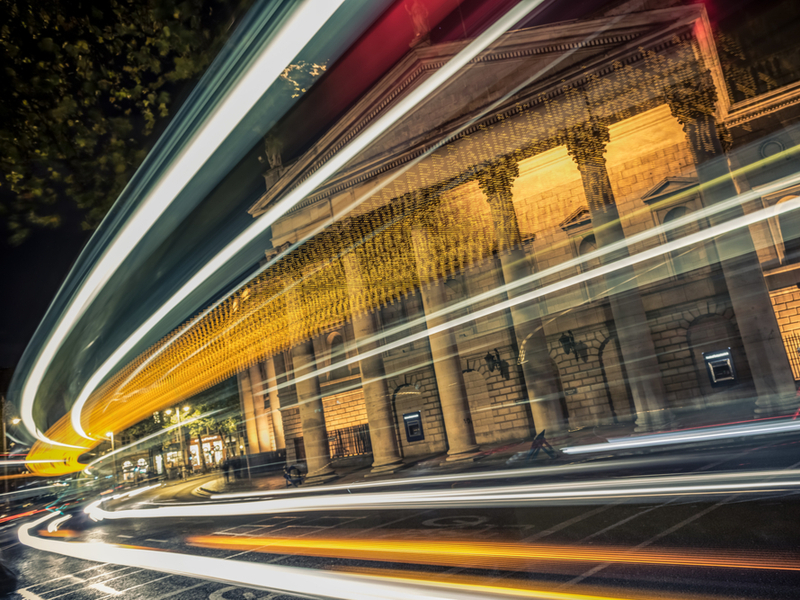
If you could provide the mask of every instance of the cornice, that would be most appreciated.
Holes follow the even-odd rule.
[[[631,64],[642,60],[642,48],[657,52],[691,37],[692,31],[686,28],[706,13],[702,8],[691,6],[639,13],[626,17],[625,26],[610,30],[609,35],[597,35],[587,41],[586,37],[611,24],[620,18],[603,19],[509,32],[503,36],[494,48],[472,60],[471,64],[515,60],[540,54],[564,52],[576,49],[609,46],[609,52],[590,58],[581,70],[569,79],[553,74],[509,100],[491,114],[462,129],[475,115],[465,115],[437,129],[435,139],[430,133],[415,140],[404,140],[405,151],[394,148],[359,165],[332,180],[322,188],[296,205],[290,212],[295,212],[361,182],[368,180],[408,163],[425,153],[443,137],[442,130],[459,132],[450,139],[458,139],[512,115],[522,108],[530,108],[563,94],[566,89],[579,87],[591,77],[603,76],[614,69],[611,63]],[[405,93],[420,83],[426,75],[439,68],[465,46],[466,41],[414,49],[369,92],[310,149],[287,169],[273,187],[265,192],[249,211],[254,216],[260,215],[275,198],[301,184]],[[668,25],[653,32],[653,25],[664,25]],[[561,35],[559,43],[552,42]]]
[[[800,81],[799,81],[767,93],[732,105],[725,124],[728,128],[741,126],[751,121],[800,103]]]

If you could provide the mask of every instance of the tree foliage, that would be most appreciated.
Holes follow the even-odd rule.
[[[5,91],[0,109],[0,218],[7,223],[11,243],[22,242],[34,226],[57,227],[61,220],[53,205],[63,196],[83,210],[85,228],[95,228],[146,154],[147,139],[153,132],[158,121],[169,114],[177,84],[197,78],[208,65],[229,32],[234,15],[242,11],[248,0],[107,0],[101,2],[82,0],[0,0],[0,47]]]

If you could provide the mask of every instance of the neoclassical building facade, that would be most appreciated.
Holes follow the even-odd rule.
[[[408,457],[447,452],[449,460],[471,459],[481,447],[526,439],[545,429],[549,438],[584,427],[628,424],[638,432],[671,429],[705,410],[716,419],[782,415],[796,411],[796,330],[800,328],[800,221],[789,208],[797,194],[800,86],[795,83],[745,101],[732,102],[704,7],[689,5],[511,31],[272,226],[263,277],[270,287],[270,315],[237,364],[250,453],[286,449],[288,463],[307,461],[310,479],[323,481],[333,475],[332,459],[372,454],[373,471],[393,471]],[[393,108],[465,46],[467,42],[416,46],[303,155],[270,161],[265,193],[249,212],[257,218]]]

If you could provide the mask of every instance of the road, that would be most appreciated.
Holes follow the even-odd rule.
[[[15,542],[7,529],[2,542],[3,556],[21,571],[20,591],[11,598],[72,600],[110,598],[249,600],[292,596],[256,588],[311,589],[322,596],[345,597],[343,578],[392,580],[395,590],[412,589],[418,582],[445,581],[449,592],[496,594],[499,586],[513,589],[516,596],[635,598],[692,597],[737,598],[796,598],[800,582],[798,495],[791,479],[774,473],[793,473],[800,459],[799,442],[785,439],[746,448],[685,452],[675,458],[665,454],[653,457],[577,463],[542,469],[534,475],[523,471],[461,478],[446,474],[408,484],[402,480],[378,489],[325,489],[273,494],[257,501],[277,503],[284,496],[295,508],[312,496],[320,501],[318,509],[271,513],[248,499],[199,503],[200,508],[253,506],[251,515],[229,516],[127,518],[94,522],[78,511],[53,534],[46,533],[46,523],[30,533],[44,543],[71,543],[94,552],[95,562],[39,550]],[[539,490],[589,483],[602,490],[610,481],[625,485],[639,480],[648,474],[649,492],[567,502],[538,500],[500,505],[494,501],[455,508],[447,505],[407,509],[399,501],[375,510],[330,509],[344,493],[354,498],[393,494],[402,499],[409,493],[482,492],[490,487]],[[106,504],[106,510],[161,510],[178,505],[188,510],[187,494],[200,483],[190,482]],[[675,492],[671,486],[707,477],[721,477],[713,489],[689,493]],[[759,475],[759,484],[744,488],[730,488],[746,474]],[[317,575],[333,578],[329,587],[312,579]],[[585,469],[578,478],[569,468]],[[130,552],[120,560],[114,551]]]

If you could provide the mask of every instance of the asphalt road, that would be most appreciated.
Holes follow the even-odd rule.
[[[44,531],[34,534],[46,540],[72,543],[91,542],[163,552],[165,570],[176,564],[191,572],[195,557],[212,557],[236,563],[260,563],[329,572],[387,573],[449,581],[480,580],[481,585],[522,587],[621,598],[711,597],[720,598],[796,598],[800,583],[798,489],[779,485],[747,492],[720,491],[701,495],[663,494],[655,498],[620,497],[569,504],[547,503],[497,507],[358,510],[319,510],[286,514],[117,520],[94,523],[79,511],[61,526],[68,538],[51,538]],[[220,575],[211,571],[185,576],[137,567],[90,561],[34,549],[15,541],[16,527],[0,531],[1,555],[21,573],[20,590],[10,598],[75,600],[109,598],[246,600],[292,597],[246,586],[208,581]],[[743,448],[686,452],[670,459],[668,455],[636,459],[631,463],[603,462],[579,475],[582,480],[604,480],[612,475],[620,481],[643,474],[706,473],[795,469],[800,458],[798,442],[782,440]],[[366,550],[357,557],[345,555],[312,556],[266,547],[265,537],[300,544],[302,540],[381,543],[389,549],[406,542],[422,550],[428,542],[478,543],[488,545],[518,544],[544,549],[545,555],[521,565],[507,559],[477,566],[468,560],[450,561],[435,554],[400,561]],[[113,503],[114,508],[169,506],[187,501],[199,482],[194,481],[143,494],[130,501]],[[574,481],[577,476],[555,470],[552,475],[490,479],[491,484],[536,485]],[[487,480],[420,483],[402,489],[480,488]],[[204,536],[232,547],[209,547],[196,541]],[[607,560],[623,553],[622,561]],[[650,557],[642,562],[629,556]],[[557,559],[566,550],[569,559]],[[224,577],[235,579],[233,570]]]

